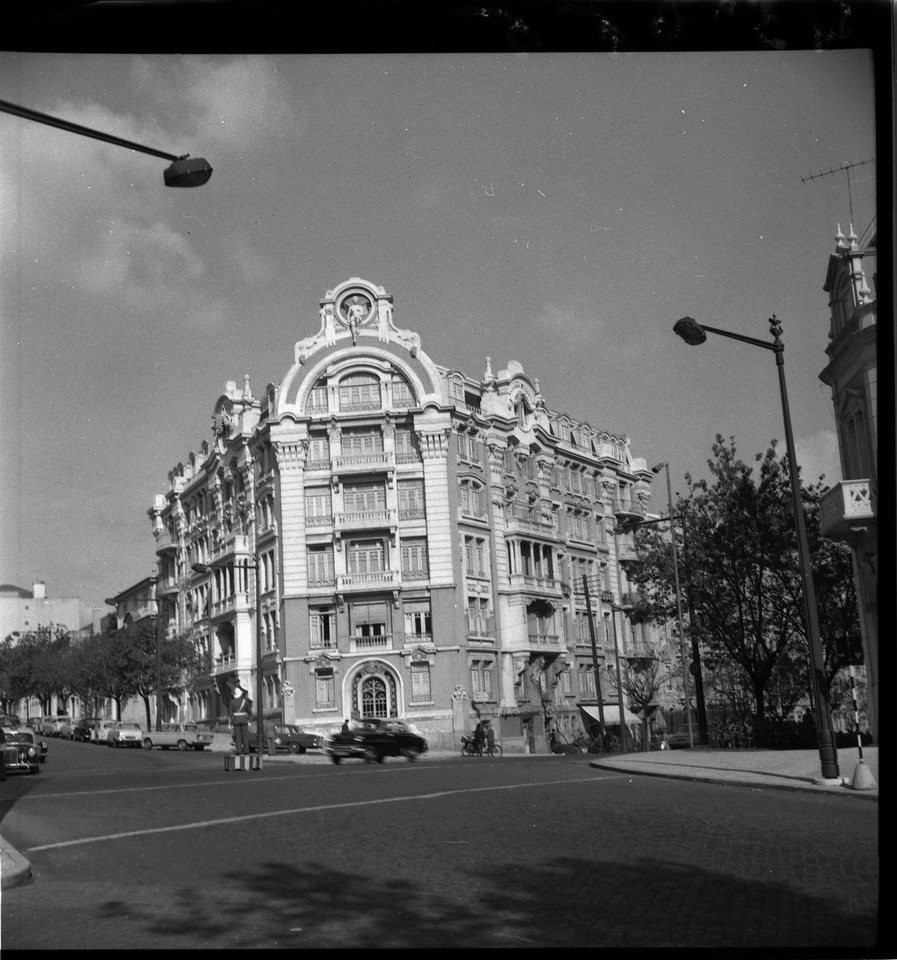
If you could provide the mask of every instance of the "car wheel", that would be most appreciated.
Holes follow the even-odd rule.
[[[339,764],[342,758],[338,756],[332,755],[331,759],[334,764]]]
[[[196,752],[200,752],[204,750],[204,745],[194,745],[194,749]]]
[[[177,744],[178,751],[186,751],[188,748],[188,743],[184,740],[179,740]]]
[[[288,743],[288,749],[289,753],[294,754],[300,754],[305,752],[305,749],[295,742]]]
[[[382,758],[375,747],[371,746],[366,746],[364,752],[364,758],[366,763],[377,762],[382,762]]]
[[[411,762],[415,762],[419,756],[419,751],[414,747],[409,747],[403,751],[403,755]]]
[[[152,750],[154,745],[151,738],[148,737],[143,740],[143,748],[146,750]]]

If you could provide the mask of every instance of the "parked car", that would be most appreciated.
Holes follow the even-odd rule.
[[[72,740],[74,728],[77,722],[75,719],[66,717],[58,726],[58,735],[60,739],[67,739]]]
[[[120,721],[115,723],[113,727],[107,732],[107,741],[109,746],[115,748],[122,746],[133,747],[139,747],[143,739],[143,733],[140,724],[135,722],[126,722]]]
[[[109,734],[114,727],[117,721],[108,719],[100,719],[92,730],[91,738],[92,742],[105,745],[108,744],[108,738]]]
[[[5,742],[0,745],[2,751],[4,774],[25,772],[33,774],[39,773],[42,753],[41,745],[32,731],[24,728],[15,730],[5,731]]]
[[[335,764],[340,763],[342,759],[352,757],[363,758],[367,762],[381,762],[387,756],[404,756],[410,761],[416,760],[419,755],[427,751],[428,745],[425,739],[412,731],[403,721],[396,719],[365,718],[347,732],[334,734],[325,741],[325,749]]]
[[[303,754],[309,749],[320,749],[323,745],[323,736],[307,733],[297,726],[292,724],[283,724],[266,722],[265,727],[265,740],[274,739],[275,751],[286,751],[293,754]],[[248,737],[250,750],[254,751],[257,746],[257,733],[254,723],[250,729]],[[267,742],[263,748],[263,753],[268,750]]]
[[[96,726],[100,722],[99,718],[89,717],[80,719],[73,725],[72,736],[72,741],[89,742],[92,738],[92,732]]]
[[[34,728],[35,733],[45,736],[55,736],[57,732],[57,717],[53,716],[45,716],[40,719],[39,725]]]
[[[661,750],[670,750],[690,747],[690,741],[688,733],[669,733],[664,735],[660,747]]]
[[[160,731],[147,731],[143,736],[142,744],[144,749],[151,750],[155,747],[167,750],[175,746],[178,750],[185,751],[189,749],[201,751],[212,744],[214,738],[212,733],[199,729],[197,723],[163,723]]]

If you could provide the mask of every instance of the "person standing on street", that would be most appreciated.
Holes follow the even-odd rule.
[[[235,753],[239,755],[250,753],[248,734],[249,726],[252,716],[252,702],[238,680],[233,691],[233,696],[228,706],[228,715],[233,731]],[[259,750],[263,747],[260,743]]]

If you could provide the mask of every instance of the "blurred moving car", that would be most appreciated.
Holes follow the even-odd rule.
[[[333,763],[338,764],[342,759],[351,757],[362,758],[367,762],[382,762],[385,756],[404,756],[410,761],[416,760],[419,755],[427,751],[428,745],[425,739],[411,730],[403,721],[397,719],[375,718],[364,718],[347,732],[334,734],[325,741],[325,748]]]
[[[92,732],[96,726],[100,722],[100,718],[92,717],[80,718],[74,725],[72,732],[72,741],[89,742],[92,738]]]
[[[294,724],[284,724],[265,722],[264,735],[266,740],[274,739],[275,751],[286,751],[293,754],[303,754],[309,749],[318,749],[322,747],[324,740],[320,735],[307,733]],[[250,751],[254,751],[257,746],[257,732],[255,726],[251,725],[248,737]],[[267,742],[263,746],[263,753],[269,750]]]
[[[144,749],[151,750],[156,747],[167,750],[175,746],[178,750],[185,751],[189,749],[201,751],[212,744],[214,738],[212,733],[199,729],[197,723],[163,723],[160,731],[148,731],[143,736],[142,745]]]
[[[22,728],[5,732],[5,742],[0,745],[2,751],[3,765],[5,774],[20,772],[25,772],[33,774],[40,772],[40,764],[42,760],[42,752],[41,745],[37,740],[35,734],[30,730]]]
[[[133,722],[127,722],[119,721],[108,731],[107,740],[109,746],[116,748],[121,746],[134,747],[139,747],[143,739],[143,733],[140,724]]]

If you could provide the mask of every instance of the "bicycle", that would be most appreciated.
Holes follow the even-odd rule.
[[[471,757],[476,757],[489,756],[497,759],[503,755],[503,750],[500,744],[495,744],[491,747],[485,744],[481,747],[473,738],[465,737],[461,737],[462,746],[461,751],[462,756]]]

